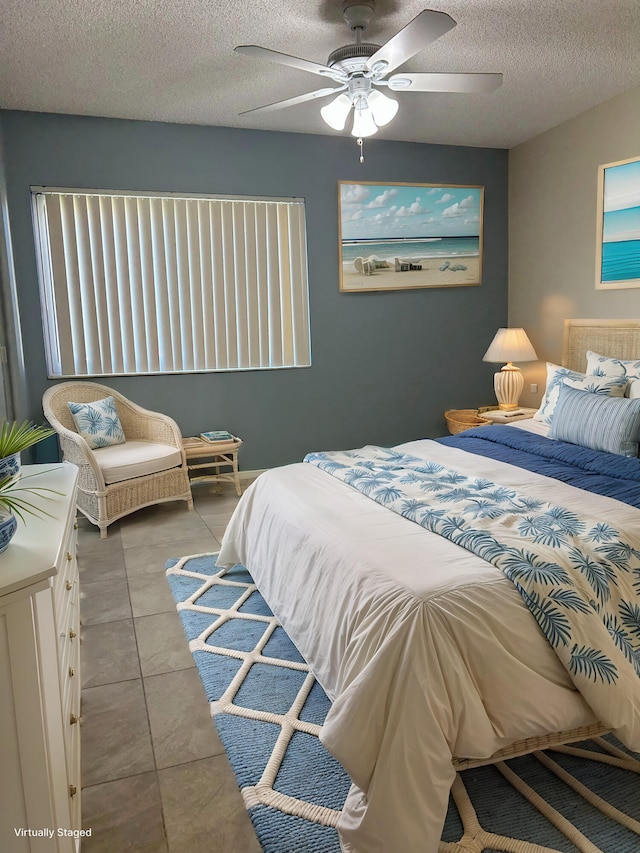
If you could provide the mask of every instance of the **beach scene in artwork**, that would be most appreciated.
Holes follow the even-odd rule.
[[[474,285],[481,284],[483,188],[466,186],[353,183],[340,183],[341,290],[375,290]]]
[[[635,161],[612,166],[604,170],[601,282],[640,282],[640,159]]]

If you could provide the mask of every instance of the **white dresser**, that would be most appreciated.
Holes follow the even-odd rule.
[[[78,468],[70,463],[23,466],[24,485],[51,488],[62,495],[49,495],[52,500],[34,499],[53,516],[42,518],[26,515],[6,551],[0,554],[0,850],[16,853],[69,853],[79,850],[80,816],[80,756],[79,587],[76,557],[76,488]]]

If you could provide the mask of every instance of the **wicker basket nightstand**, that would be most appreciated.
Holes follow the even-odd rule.
[[[459,410],[447,410],[444,414],[450,434],[456,434],[465,430],[488,424],[491,422],[478,414],[478,409],[463,409]]]

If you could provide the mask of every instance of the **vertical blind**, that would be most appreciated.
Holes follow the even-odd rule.
[[[240,199],[107,193],[70,190],[32,189],[42,308],[49,375],[55,377],[166,373],[309,366],[310,352],[305,210],[303,200]]]

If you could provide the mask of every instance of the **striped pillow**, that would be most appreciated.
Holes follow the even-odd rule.
[[[638,456],[638,443],[640,439],[640,399],[632,399],[599,395],[562,385],[559,394],[548,437],[579,445],[592,449],[630,457]]]

